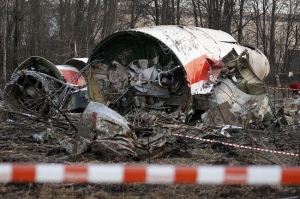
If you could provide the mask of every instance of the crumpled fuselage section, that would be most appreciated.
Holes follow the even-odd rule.
[[[88,61],[92,66],[88,71],[88,90],[91,100],[107,104],[125,117],[137,114],[140,110],[147,111],[161,111],[161,113],[169,113],[178,111],[187,118],[186,123],[196,111],[207,111],[231,99],[230,107],[235,102],[240,105],[240,109],[234,108],[233,114],[239,117],[244,114],[246,103],[251,103],[235,95],[231,90],[221,91],[227,80],[231,82],[234,89],[240,90],[239,94],[252,95],[252,101],[260,100],[259,95],[266,95],[263,79],[269,73],[269,63],[265,56],[257,49],[248,45],[240,45],[229,35],[221,31],[193,27],[171,26],[158,26],[154,27],[147,27],[115,33],[102,41],[95,49]],[[265,114],[271,114],[270,108],[268,112],[253,115],[258,118],[247,119],[252,123],[256,121],[263,122]],[[227,124],[223,120],[220,124]],[[253,102],[252,107],[257,105]]]
[[[91,100],[95,103],[93,107],[83,113],[82,123],[91,134],[87,135],[83,129],[77,141],[78,150],[82,152],[81,142],[88,142],[94,138],[94,142],[107,146],[111,150],[118,150],[114,153],[122,157],[121,151],[134,157],[142,155],[149,150],[153,153],[158,152],[170,137],[167,124],[173,125],[184,124],[196,119],[201,122],[204,127],[231,125],[249,128],[266,128],[273,122],[274,117],[271,105],[264,85],[263,78],[268,75],[270,68],[267,58],[257,49],[250,45],[240,45],[229,35],[221,31],[193,27],[171,26],[155,26],[142,28],[114,33],[99,43],[90,56],[88,62],[90,66],[87,71],[88,93]],[[121,115],[102,118],[107,114],[101,115],[103,107],[103,103]],[[107,121],[115,117],[122,117],[134,127],[135,133],[127,125]],[[95,129],[91,127],[94,120],[102,127]],[[120,129],[117,134],[103,132],[108,131],[115,132],[116,124]],[[98,112],[97,117],[93,115],[92,110]],[[109,141],[100,141],[104,139]]]

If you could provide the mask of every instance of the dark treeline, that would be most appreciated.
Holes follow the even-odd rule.
[[[233,35],[240,43],[248,43],[256,46],[269,58],[272,72],[278,71],[285,73],[289,71],[300,72],[297,67],[300,55],[299,46],[299,39],[300,7],[297,0],[280,1],[276,0],[127,0],[37,0],[3,0],[0,4],[0,35],[1,47],[0,51],[1,61],[1,77],[6,73],[8,78],[19,63],[33,55],[42,56],[56,64],[60,64],[73,57],[87,57],[101,39],[116,31],[145,26],[156,25],[182,25],[195,26],[222,30]]]

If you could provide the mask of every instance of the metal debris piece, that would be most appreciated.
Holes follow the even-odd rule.
[[[223,126],[220,132],[220,134],[221,134],[227,137],[231,137],[230,133],[226,130],[231,129],[242,129],[242,127],[229,125],[224,125],[226,126]]]
[[[215,88],[214,93],[215,99],[218,104],[221,104],[216,107],[210,110],[206,113],[202,115],[202,119],[206,125],[225,125],[227,124],[239,126],[241,125],[245,127],[253,123],[259,126],[268,124],[275,119],[269,102],[269,98],[267,94],[259,95],[250,95],[245,93],[240,90],[228,79],[220,79],[220,85]]]
[[[236,125],[237,126],[241,124],[241,122],[239,119],[235,114],[230,111],[231,107],[229,103],[230,102],[225,101],[227,102],[221,103],[222,104],[216,106],[216,107],[209,110],[203,114],[201,115],[204,126],[218,126],[226,124]]]
[[[169,128],[165,128],[160,125],[155,124],[156,120],[163,117],[171,117],[171,115],[167,116],[160,116],[159,112],[153,113],[141,112],[141,115],[136,115],[136,118],[131,118],[128,120],[134,120],[132,123],[136,124],[134,129],[131,125],[125,118],[113,110],[102,104],[97,102],[90,102],[85,110],[82,114],[79,124],[79,128],[75,138],[74,152],[81,153],[85,151],[89,148],[91,148],[93,152],[102,156],[100,157],[106,159],[129,158],[141,158],[155,155],[159,153],[171,136],[171,131]],[[135,121],[138,117],[139,122]],[[176,116],[181,117],[182,115]]]
[[[133,129],[126,119],[113,110],[102,104],[97,102],[90,102],[81,116],[79,124],[79,128],[75,140],[75,149],[76,153],[81,153],[85,151],[91,143],[101,143],[101,146],[105,148],[110,151],[114,151],[118,156],[123,157],[137,157],[137,153],[135,151],[135,147],[143,147],[138,141]]]

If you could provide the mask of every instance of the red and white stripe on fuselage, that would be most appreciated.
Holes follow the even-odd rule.
[[[62,74],[67,83],[74,84],[78,86],[85,86],[86,84],[86,82],[84,78],[80,73],[77,78],[73,78],[80,72],[77,68],[70,65],[55,65]]]

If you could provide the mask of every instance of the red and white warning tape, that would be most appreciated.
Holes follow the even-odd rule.
[[[260,84],[256,84],[256,86],[261,87],[267,88],[275,90],[283,90],[296,91],[300,91],[300,89],[296,89],[284,87],[275,87],[265,86]]]
[[[229,143],[220,141],[213,140],[200,138],[192,136],[190,136],[179,134],[173,134],[174,136],[186,138],[197,140],[199,140],[212,143],[220,143],[224,145],[236,147],[241,148],[247,149],[260,151],[273,153],[277,154],[281,154],[291,156],[299,156],[299,154],[294,153],[290,153],[281,151],[271,150],[259,148],[247,146],[236,144]]]
[[[287,88],[277,87],[265,87],[268,88],[275,90],[282,90],[295,91],[300,91],[300,89]]]
[[[211,184],[291,184],[300,185],[300,167],[292,167],[282,168],[278,166],[253,166],[241,167],[219,166],[184,166],[162,165],[97,165],[93,164],[89,165],[73,165],[51,164],[21,165],[23,164],[0,164],[0,182],[44,182],[59,183],[70,182],[93,183],[134,183],[132,182],[161,184],[182,183]]]

